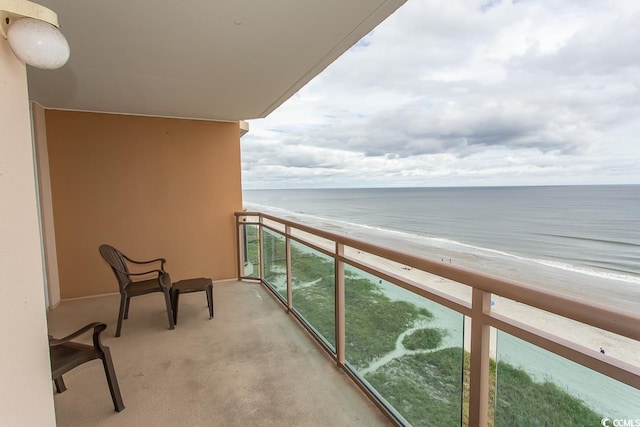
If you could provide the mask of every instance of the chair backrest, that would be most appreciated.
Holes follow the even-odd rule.
[[[131,282],[129,275],[128,276],[129,271],[123,254],[112,246],[104,244],[99,247],[99,251],[104,260],[109,264],[117,279],[121,293],[127,285]]]

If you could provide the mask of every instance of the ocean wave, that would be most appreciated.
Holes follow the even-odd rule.
[[[619,245],[634,247],[639,247],[636,243],[619,240],[602,239],[598,238],[578,236],[574,236],[561,234],[541,233],[533,233],[535,234],[548,237],[553,237],[566,239],[571,240],[577,240],[591,242],[608,244]]]
[[[358,229],[365,233],[372,232],[417,243],[432,248],[438,248],[456,252],[467,253],[481,257],[497,259],[508,259],[531,265],[539,265],[572,273],[580,274],[603,279],[640,285],[640,276],[631,275],[586,267],[555,260],[551,260],[529,257],[490,248],[478,246],[446,238],[432,237],[371,225],[354,223],[347,221],[327,218],[300,212],[294,212],[286,209],[253,203],[245,203],[246,206],[253,206],[257,210],[307,222],[313,222],[317,226],[331,227],[340,231],[345,234],[349,234]]]
[[[623,274],[591,269],[587,267],[583,267],[561,262],[548,260],[536,259],[531,259],[532,261],[542,265],[571,272],[578,273],[610,280],[625,282],[627,283],[640,284],[640,277]]]

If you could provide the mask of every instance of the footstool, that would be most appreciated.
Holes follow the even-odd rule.
[[[189,279],[183,280],[173,283],[171,290],[171,295],[173,316],[174,324],[177,324],[177,318],[179,295],[182,293],[186,293],[202,291],[206,291],[207,302],[209,310],[209,320],[214,317],[213,299],[212,292],[212,280],[208,278],[195,278],[193,279]]]

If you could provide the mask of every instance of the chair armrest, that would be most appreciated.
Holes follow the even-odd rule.
[[[166,288],[170,290],[172,286],[171,278],[170,277],[169,273],[163,272],[163,273],[159,275],[158,280],[160,284],[161,287]]]
[[[93,322],[65,337],[60,339],[52,338],[54,337],[49,336],[49,346],[52,347],[64,344],[83,334],[92,329],[93,329],[93,334],[94,346],[97,338],[98,342],[100,348],[101,344],[99,341],[99,334],[107,328],[106,324],[98,322]]]
[[[159,275],[166,274],[167,274],[164,270],[160,270],[156,269],[154,270],[153,270],[142,272],[135,273],[127,272],[122,272],[125,274],[129,276],[137,276],[144,275],[152,273],[158,273]]]
[[[158,273],[159,275],[164,274],[166,273],[164,269],[163,268],[142,272],[133,273],[128,271],[123,270],[117,267],[118,266],[111,265],[112,268],[116,270],[120,273],[125,275],[129,277],[132,276],[139,276],[148,274],[153,273]]]
[[[146,261],[142,261],[134,260],[130,258],[123,254],[121,255],[128,261],[135,264],[147,264],[156,262],[160,262],[161,264],[161,270],[164,270],[164,264],[166,263],[166,259],[162,258],[159,258]]]

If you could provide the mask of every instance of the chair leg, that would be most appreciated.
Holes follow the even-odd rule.
[[[121,333],[121,329],[123,320],[127,316],[125,314],[128,307],[128,302],[129,298],[124,295],[121,295],[120,307],[119,312],[117,327],[115,337],[119,337]]]
[[[169,289],[164,288],[163,292],[165,297],[165,301],[166,307],[169,323],[169,329],[174,329],[174,319],[173,312],[171,304],[171,298]]]
[[[131,297],[127,296],[125,304],[124,319],[128,319],[129,308],[130,304],[130,298]]]
[[[172,290],[172,305],[173,317],[174,325],[177,325],[177,315],[178,311],[179,295],[179,290],[175,289],[176,290]]]
[[[214,316],[213,298],[212,293],[212,287],[211,285],[205,288],[207,298],[207,302],[209,310],[210,319],[212,319]]]
[[[106,377],[113,402],[115,411],[120,412],[125,408],[117,380],[113,363],[111,357],[109,348],[104,348],[104,353],[101,359],[102,359]]]
[[[53,379],[56,389],[56,391],[59,393],[66,391],[66,386],[63,380],[62,376]]]

